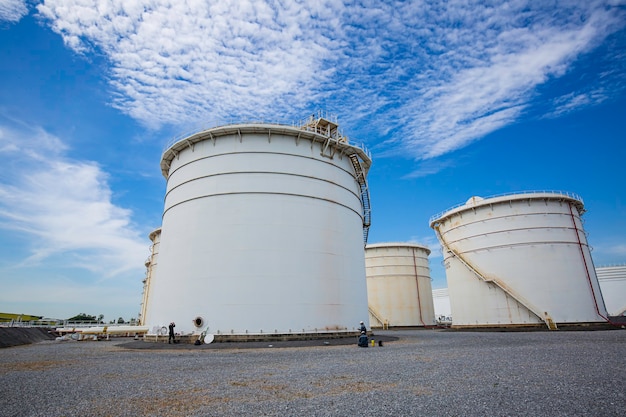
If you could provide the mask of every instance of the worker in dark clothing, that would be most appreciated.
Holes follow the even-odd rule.
[[[361,334],[358,339],[358,346],[361,347],[368,347],[369,344],[367,335],[366,335],[365,331],[362,331]]]
[[[362,332],[367,332],[366,326],[365,326],[363,321],[360,321],[360,329],[358,329]]]
[[[175,332],[174,334],[175,323],[173,322],[172,321],[169,325],[169,335],[168,344],[172,343],[173,340],[175,344]]]

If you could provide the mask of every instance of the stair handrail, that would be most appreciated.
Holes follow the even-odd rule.
[[[546,324],[549,330],[556,330],[556,324],[547,312],[543,313],[531,303],[507,285],[496,277],[487,277],[467,260],[457,251],[448,244],[443,237],[439,229],[439,223],[435,223],[433,226],[437,237],[440,242],[443,249],[447,250],[475,275],[481,280],[485,282],[492,282],[499,288],[512,298],[523,306],[529,311],[535,315]]]

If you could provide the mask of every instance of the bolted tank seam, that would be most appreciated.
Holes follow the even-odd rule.
[[[162,217],[173,208],[177,207],[188,202],[207,198],[216,197],[221,197],[231,195],[278,195],[296,197],[305,198],[328,202],[345,208],[355,213],[362,219],[363,216],[361,212],[350,207],[346,205],[333,200],[313,196],[289,193],[269,192],[238,192],[236,193],[221,193],[213,194],[186,199],[179,202],[171,205],[166,208],[163,213]]]
[[[168,195],[173,191],[184,185],[193,183],[195,181],[202,179],[217,177],[222,176],[235,175],[258,174],[278,175],[289,176],[311,180],[318,181],[329,184],[342,189],[352,194],[358,200],[360,199],[359,195],[349,188],[332,181],[311,176],[280,172],[258,171],[236,171],[238,172],[219,173],[201,176],[197,176],[189,180],[182,182],[167,190],[165,197],[167,200]]]
[[[291,159],[296,158],[300,158],[317,162],[329,165],[346,173],[352,178],[356,179],[354,174],[350,171],[337,164],[318,158],[285,152],[249,151],[235,151],[231,152],[225,152],[217,154],[209,155],[194,159],[184,163],[174,169],[174,171],[170,172],[167,178],[168,182],[169,182],[172,176],[180,169],[193,164],[199,161],[220,157],[235,155],[278,155],[288,157]]]

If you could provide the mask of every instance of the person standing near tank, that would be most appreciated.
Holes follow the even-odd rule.
[[[175,323],[173,322],[172,321],[169,325],[169,335],[168,344],[172,343],[173,340],[175,344],[175,332],[174,334]]]
[[[365,326],[363,321],[360,321],[360,332],[364,332],[367,333],[367,331],[366,326]]]

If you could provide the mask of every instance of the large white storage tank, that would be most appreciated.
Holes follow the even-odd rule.
[[[366,245],[365,256],[369,313],[370,322],[373,327],[416,327],[431,326],[435,324],[432,290],[428,257],[430,251],[427,247],[410,243],[379,243]]]
[[[317,334],[326,332],[351,333],[357,329],[359,321],[368,319],[364,257],[364,242],[367,238],[370,215],[366,176],[372,160],[363,148],[350,143],[340,132],[335,118],[323,115],[293,126],[263,123],[226,125],[202,131],[179,140],[167,148],[162,157],[161,166],[167,185],[160,243],[158,273],[152,277],[145,322],[151,326],[165,326],[174,320],[177,331],[184,334],[203,331],[218,335]]]
[[[604,266],[596,268],[596,273],[606,306],[609,315],[614,316],[621,316],[626,315],[626,265],[616,265],[612,266]]]
[[[473,197],[464,204],[431,218],[430,225],[435,231],[442,245],[450,299],[453,327],[490,327],[544,324],[553,329],[559,325],[606,322],[606,311],[581,220],[584,209],[582,199],[574,195],[558,192],[531,192],[487,198]]]

